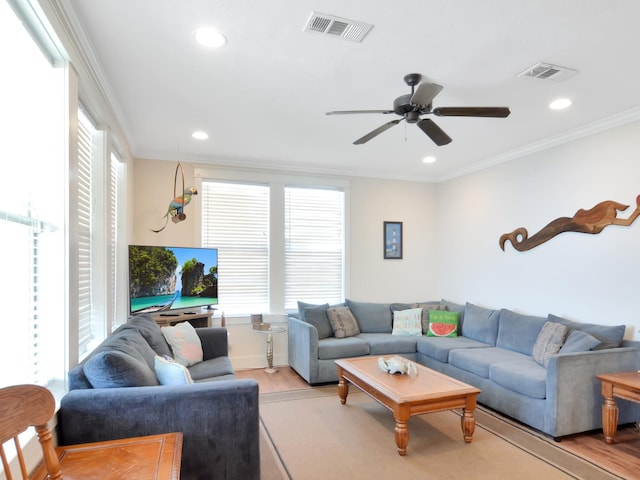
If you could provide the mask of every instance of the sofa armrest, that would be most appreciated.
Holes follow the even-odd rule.
[[[228,336],[227,329],[223,327],[207,327],[203,328],[196,328],[195,330],[200,338],[202,344],[204,361],[206,360],[222,356],[228,356]]]
[[[310,384],[317,383],[319,374],[318,353],[318,333],[315,327],[312,325],[292,316],[288,316],[288,360],[291,367]]]
[[[180,431],[184,434],[181,479],[227,478],[260,479],[258,382],[252,379],[210,382],[176,386],[140,387],[101,389],[81,389],[71,391],[62,398],[58,416],[59,440],[61,445],[76,444]]]
[[[545,423],[549,425],[554,418],[557,424],[553,437],[601,428],[602,424],[601,408],[603,401],[601,393],[601,383],[597,378],[597,374],[637,370],[640,365],[640,351],[636,348],[623,347],[558,355],[551,357],[547,370],[547,400],[549,404],[546,413]],[[633,404],[620,406],[620,423],[626,423],[637,420],[640,415],[640,406]]]

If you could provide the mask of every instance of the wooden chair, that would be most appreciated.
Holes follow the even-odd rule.
[[[52,394],[46,388],[35,385],[18,385],[0,389],[0,455],[7,480],[13,480],[4,448],[4,444],[13,439],[19,462],[23,480],[28,480],[28,475],[21,446],[19,442],[18,435],[26,430],[31,426],[35,427],[44,456],[44,463],[51,480],[62,480],[62,475],[58,458],[52,440],[51,432],[48,427],[48,423],[55,413],[55,400]]]

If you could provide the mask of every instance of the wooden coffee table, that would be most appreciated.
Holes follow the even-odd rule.
[[[475,427],[474,411],[476,406],[476,398],[481,390],[416,363],[418,374],[414,376],[385,373],[378,366],[378,356],[370,356],[336,360],[339,380],[338,391],[341,403],[345,405],[351,383],[393,412],[396,423],[395,430],[395,439],[399,455],[405,455],[409,440],[408,420],[413,415],[463,408],[461,426],[465,442],[470,443]]]

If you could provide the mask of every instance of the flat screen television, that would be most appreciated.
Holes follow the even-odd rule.
[[[197,308],[205,306],[210,307],[218,304],[218,251],[214,248],[197,248],[131,245],[128,249],[129,267],[129,293],[131,313],[158,312],[182,309]]]

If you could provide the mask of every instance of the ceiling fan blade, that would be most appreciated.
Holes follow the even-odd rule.
[[[427,134],[436,145],[441,146],[445,145],[451,142],[452,140],[436,123],[429,119],[422,119],[417,122],[417,126],[426,134]]]
[[[384,124],[352,143],[355,145],[363,144],[367,142],[388,129],[402,121],[402,117],[401,119],[397,119]]]
[[[326,115],[332,115],[353,114],[366,114],[370,113],[383,114],[395,113],[394,112],[393,110],[350,110],[346,111],[334,111],[326,112]]]
[[[456,116],[479,117],[491,117],[504,118],[510,115],[510,111],[508,107],[440,107],[432,110],[432,114],[439,116]]]
[[[410,103],[414,105],[417,105],[425,107],[431,104],[434,97],[444,88],[438,84],[432,83],[421,83],[411,98]]]

